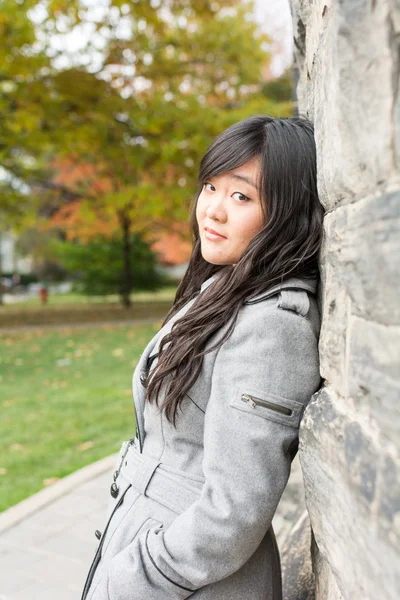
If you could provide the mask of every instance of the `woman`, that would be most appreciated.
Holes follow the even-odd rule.
[[[109,516],[98,547],[81,600],[160,600],[192,598],[227,600],[282,600],[279,552],[271,523],[290,473],[290,464],[297,452],[299,423],[307,403],[321,384],[318,357],[319,314],[315,295],[318,281],[318,260],[324,211],[318,199],[316,180],[316,155],[312,124],[307,119],[255,116],[232,126],[215,139],[201,161],[199,176],[200,186],[193,205],[191,221],[194,234],[194,245],[188,269],[177,291],[175,302],[160,331],[145,348],[132,379],[137,424],[136,439],[122,443],[110,492]]]

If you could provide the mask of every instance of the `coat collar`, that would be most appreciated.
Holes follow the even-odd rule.
[[[246,304],[250,304],[262,301],[263,300],[278,293],[282,290],[289,289],[296,289],[308,291],[315,295],[317,287],[318,282],[316,278],[310,279],[303,279],[295,277],[290,277],[282,283],[279,283],[273,286],[269,289],[257,295],[247,299],[245,302]]]
[[[312,279],[303,279],[295,277],[290,277],[282,283],[279,283],[273,286],[269,289],[255,296],[245,300],[246,305],[258,302],[267,298],[277,293],[283,289],[300,289],[308,291],[315,294],[316,292],[318,282],[316,278]],[[200,292],[204,291],[218,276],[215,274],[204,281],[200,288]]]

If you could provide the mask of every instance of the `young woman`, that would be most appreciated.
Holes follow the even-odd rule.
[[[102,532],[96,532],[100,542],[83,591],[82,600],[172,600],[189,598],[206,600],[282,600],[279,552],[271,522],[290,474],[291,461],[297,453],[299,424],[306,405],[321,383],[318,356],[320,319],[317,305],[318,261],[324,210],[318,199],[316,180],[316,154],[312,124],[303,117],[279,118],[256,116],[233,125],[216,138],[201,161],[198,191],[191,214],[194,242],[190,263],[162,327],[145,349],[132,378],[137,426],[135,439],[122,443],[111,488],[108,519]]]

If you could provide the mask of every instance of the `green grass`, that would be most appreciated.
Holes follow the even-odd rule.
[[[49,294],[46,309],[54,307],[58,308],[67,307],[97,304],[120,304],[120,300],[118,295],[95,296],[88,296],[72,292],[67,294]],[[148,302],[157,301],[173,301],[176,292],[177,286],[168,286],[155,291],[150,291],[134,292],[131,296],[131,302],[140,301]],[[1,310],[17,309],[19,308],[28,309],[42,306],[39,295],[27,298],[20,302],[6,304],[1,306]]]
[[[53,478],[60,478],[94,461],[118,451],[123,440],[132,438],[136,430],[131,389],[131,382],[133,371],[146,344],[160,327],[160,323],[127,327],[100,326],[82,331],[64,328],[56,332],[35,332],[0,335],[0,411],[0,510],[4,510],[50,484]]]

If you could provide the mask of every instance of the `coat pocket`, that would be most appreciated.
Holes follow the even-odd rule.
[[[152,517],[148,517],[140,527],[136,533],[134,539],[143,532],[151,529],[155,529],[158,530],[163,528],[164,524],[160,521]]]
[[[303,403],[274,394],[251,387],[247,387],[243,389],[235,388],[233,397],[229,404],[234,408],[247,413],[291,427],[298,428],[304,409]]]
[[[104,549],[103,556],[112,557],[132,543],[142,531],[154,526],[161,528],[164,526],[161,520],[151,517],[148,512],[147,502],[145,502],[145,497],[132,488],[128,491],[127,502],[124,510],[118,509],[114,516],[114,522],[108,539]],[[128,495],[132,489],[132,496]]]

